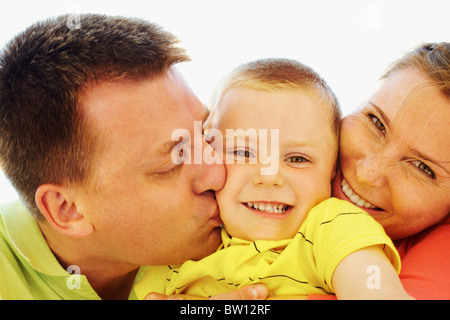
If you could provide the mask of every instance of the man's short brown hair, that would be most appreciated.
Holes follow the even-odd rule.
[[[0,55],[0,158],[4,172],[28,208],[37,219],[41,217],[34,200],[36,190],[41,185],[46,183],[83,185],[89,176],[93,160],[98,149],[98,134],[83,114],[78,104],[78,96],[86,87],[99,81],[112,81],[122,79],[137,81],[160,75],[176,63],[189,60],[183,49],[176,46],[178,39],[155,24],[139,19],[91,14],[83,14],[78,16],[79,26],[71,29],[69,22],[73,17],[66,15],[35,23],[10,41]]]

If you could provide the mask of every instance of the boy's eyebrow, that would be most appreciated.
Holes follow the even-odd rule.
[[[307,147],[314,148],[318,146],[318,143],[313,141],[295,141],[286,144],[285,147],[291,148],[300,147]]]
[[[302,146],[315,147],[318,145],[317,142],[311,141],[290,141],[285,144],[285,147],[297,147]],[[224,139],[233,138],[249,138],[253,137],[256,138],[259,142],[259,137],[257,133],[255,135],[243,134],[235,134],[235,132],[231,133],[233,134],[225,135],[223,137]]]
[[[382,110],[380,107],[373,103],[374,102],[369,101],[368,103],[374,107],[383,119],[384,124],[390,127],[391,126],[391,122],[389,118],[387,116]]]
[[[225,139],[232,138],[249,138],[251,137],[258,138],[256,131],[255,134],[245,134],[238,133],[237,135],[235,132],[231,132],[233,133],[223,135],[224,140]]]

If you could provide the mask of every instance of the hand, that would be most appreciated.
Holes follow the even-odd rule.
[[[268,290],[266,286],[262,284],[254,284],[241,288],[237,290],[228,292],[211,297],[207,299],[203,297],[188,295],[184,295],[182,294],[178,295],[168,296],[156,293],[150,293],[146,296],[144,300],[208,300],[265,300],[268,296]]]

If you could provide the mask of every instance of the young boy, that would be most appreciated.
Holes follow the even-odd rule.
[[[227,171],[227,180],[223,189],[216,194],[224,227],[222,231],[222,245],[215,253],[199,261],[188,261],[180,266],[167,266],[151,267],[143,280],[136,285],[135,289],[140,299],[151,291],[169,295],[180,293],[207,297],[228,291],[253,283],[265,283],[271,296],[309,295],[326,293],[336,294],[339,299],[408,298],[396,274],[400,269],[400,259],[391,241],[384,232],[383,228],[365,212],[348,202],[331,198],[331,181],[334,177],[338,149],[340,110],[334,95],[324,81],[311,69],[296,61],[283,59],[264,59],[242,65],[230,74],[219,91],[205,128],[226,134],[223,143],[215,143],[223,146],[223,158]]]

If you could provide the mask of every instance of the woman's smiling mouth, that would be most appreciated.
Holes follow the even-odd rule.
[[[353,191],[350,186],[344,178],[342,178],[341,184],[341,188],[343,192],[349,199],[352,202],[358,206],[361,207],[373,209],[380,209],[375,206],[364,199],[362,198]]]

